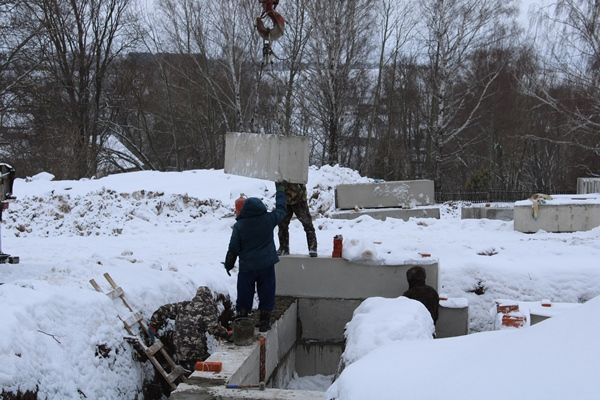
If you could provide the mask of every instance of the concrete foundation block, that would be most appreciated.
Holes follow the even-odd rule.
[[[469,315],[468,310],[468,303],[466,299],[452,299],[444,301],[440,301],[440,305],[438,315],[438,319],[436,325],[436,338],[445,338],[466,335],[468,334]]]
[[[577,194],[583,194],[600,193],[600,178],[577,178]]]
[[[412,181],[397,181],[376,183],[348,184],[338,185],[336,188],[336,208],[341,209],[370,208],[383,208],[394,207],[411,208],[417,206],[428,205],[433,204],[435,200],[434,193],[434,182],[430,180],[414,180]]]
[[[461,207],[461,219],[486,219],[495,220],[512,221],[514,216],[514,209],[511,207]]]
[[[408,283],[406,279],[406,271],[410,268],[417,265],[424,267],[427,274],[426,283],[434,288],[438,288],[438,264],[436,259],[424,260],[412,260],[400,265],[374,265],[354,263],[341,258],[321,257],[312,258],[305,256],[292,255],[280,257],[280,261],[276,266],[276,294],[282,296],[317,298],[362,299],[375,296],[388,297],[399,297],[408,289]]]
[[[594,228],[600,226],[600,204],[540,204],[537,218],[534,217],[531,204],[518,205],[526,202],[518,202],[514,209],[514,230],[526,233],[534,233],[540,230],[551,232],[567,232],[586,231]]]
[[[224,169],[226,173],[274,181],[286,180],[293,183],[306,183],[308,178],[308,171],[310,144],[308,137],[292,136],[267,135],[248,133],[227,133],[225,139],[225,158]]]
[[[344,332],[345,326],[352,318],[354,310],[360,305],[363,300],[342,299],[308,298],[300,298],[298,301],[298,316],[300,323],[300,337],[304,340],[310,340],[323,342],[340,341],[344,341]]]
[[[411,218],[433,218],[440,219],[440,211],[438,207],[422,207],[418,208],[409,209],[395,208],[375,209],[347,210],[336,211],[329,216],[334,219],[354,219],[364,215],[370,216],[372,218],[383,221],[388,218],[401,219],[405,221],[409,220]]]
[[[336,373],[344,347],[343,343],[304,342],[299,342],[296,348],[296,371],[299,376],[310,376],[319,374],[324,375],[331,375]]]

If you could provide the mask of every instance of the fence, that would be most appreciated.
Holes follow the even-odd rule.
[[[491,190],[490,191],[480,192],[469,192],[465,191],[451,192],[436,192],[435,196],[437,204],[449,201],[467,201],[476,203],[489,202],[512,202],[526,199],[535,193],[564,194],[573,194],[573,191],[565,190],[541,190],[521,191]]]

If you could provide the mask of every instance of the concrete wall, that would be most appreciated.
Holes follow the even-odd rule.
[[[468,306],[464,307],[447,307],[440,305],[439,310],[438,319],[436,325],[436,338],[443,338],[467,335],[468,333],[468,323],[469,319],[468,312]]]
[[[222,343],[218,349],[211,354],[207,361],[219,361],[223,363],[223,370],[219,373],[204,372],[196,371],[191,374],[188,380],[189,384],[205,386],[215,385],[234,384],[246,385],[259,383],[259,365],[260,355],[258,342],[248,346],[238,346],[228,343]],[[266,334],[266,370],[267,378],[271,377],[280,362],[288,353],[295,346],[298,316],[297,311],[297,303],[294,302],[284,314],[273,324],[271,329]]]
[[[407,209],[397,208],[377,209],[349,210],[336,211],[329,216],[334,219],[354,219],[364,215],[366,215],[378,220],[385,220],[389,218],[401,219],[405,221],[409,220],[411,218],[433,218],[440,219],[440,211],[438,207],[429,207],[427,208],[419,208]]]
[[[324,342],[343,341],[345,325],[351,320],[354,311],[361,303],[363,299],[339,299],[317,298],[300,298],[298,301],[299,337],[303,340],[309,340]]]
[[[295,183],[306,183],[308,178],[309,150],[309,137],[291,136],[267,135],[248,133],[227,133],[225,140],[225,172],[227,173],[275,181],[284,180]]]
[[[514,214],[514,208],[487,207],[461,207],[461,219],[485,219],[498,220],[509,221],[513,220]]]
[[[410,268],[417,265],[422,266],[427,272],[427,284],[435,288],[438,288],[438,265],[436,260],[408,262],[401,265],[371,265],[354,263],[341,258],[320,257],[314,258],[302,256],[291,255],[280,257],[280,261],[276,266],[276,294],[282,296],[313,298],[362,299],[375,296],[388,297],[397,297],[403,294],[408,288],[406,277],[406,271]]]
[[[336,190],[336,207],[340,209],[369,208],[378,208],[397,207],[410,208],[416,206],[428,205],[433,204],[435,200],[434,193],[434,182],[430,180],[415,180],[413,181],[399,181],[376,183],[350,184],[337,185]]]
[[[299,376],[311,376],[319,374],[324,375],[331,375],[336,373],[344,347],[343,343],[302,342],[297,345],[295,350],[296,354],[296,371]]]
[[[600,178],[577,178],[577,194],[581,194],[600,193]]]
[[[539,205],[538,219],[534,219],[531,206],[527,205],[519,206],[515,206],[514,211],[514,230],[526,233],[534,233],[539,230],[543,230],[549,232],[566,232],[585,231],[590,230],[600,225],[600,204],[559,204],[555,205],[549,204]]]

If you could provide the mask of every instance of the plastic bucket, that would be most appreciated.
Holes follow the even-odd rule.
[[[242,317],[244,318],[239,318],[233,321],[233,341],[235,345],[242,346],[249,345],[254,343],[254,338],[255,322],[252,318]]]

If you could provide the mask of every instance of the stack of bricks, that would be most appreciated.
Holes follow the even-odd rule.
[[[527,316],[520,312],[519,305],[514,303],[510,304],[502,303],[496,303],[496,309],[497,317],[496,321],[500,323],[499,329],[512,328],[521,328],[526,326],[527,320]]]

